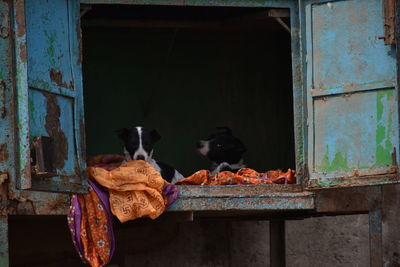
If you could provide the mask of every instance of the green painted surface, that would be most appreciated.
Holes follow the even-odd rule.
[[[52,32],[53,33],[49,33],[46,29],[44,32],[47,39],[47,43],[48,47],[46,51],[50,61],[52,67],[55,68],[56,62],[58,62],[55,58],[55,47],[56,33]]]
[[[317,184],[317,186],[326,187],[339,185],[341,182],[337,180],[334,180],[330,181],[319,181]]]
[[[341,151],[336,152],[334,158],[332,159],[329,158],[329,147],[327,144],[326,148],[326,152],[320,166],[317,168],[324,172],[331,172],[341,170],[350,170],[353,169],[349,167],[347,157],[343,155]]]
[[[223,31],[195,29],[129,29],[83,28],[85,109],[88,155],[103,153],[122,153],[122,146],[113,131],[119,128],[140,125],[158,130],[162,137],[155,150],[155,158],[173,165],[185,175],[191,174],[196,170],[209,167],[209,162],[198,155],[195,149],[196,141],[206,137],[218,126],[228,126],[232,128],[235,135],[242,139],[248,149],[244,156],[247,165],[260,171],[279,168],[295,168],[294,150],[292,92],[290,49],[290,39],[286,32],[280,33],[248,29]]]
[[[392,140],[392,135],[393,119],[394,113],[392,102],[394,97],[393,90],[383,91],[377,92],[377,115],[376,138],[376,161],[375,166],[377,167],[381,166],[392,165],[392,154],[394,147]],[[389,109],[387,112],[387,117],[384,117],[384,109]]]

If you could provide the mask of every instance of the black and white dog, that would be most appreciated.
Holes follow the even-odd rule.
[[[129,129],[125,128],[120,129],[116,131],[117,135],[124,143],[124,152],[126,160],[143,160],[147,162],[151,165],[158,171],[159,171],[164,180],[174,183],[184,178],[179,172],[172,167],[164,163],[157,161],[152,158],[153,154],[153,149],[154,145],[161,137],[155,129],[150,131],[142,127],[138,126]]]
[[[243,162],[242,154],[246,151],[246,148],[242,142],[237,138],[233,136],[230,128],[226,127],[217,127],[217,132],[212,134],[205,140],[201,140],[197,142],[197,149],[199,153],[207,158],[212,161],[211,174],[214,175],[221,171],[229,171],[236,172],[240,169],[246,167]]]

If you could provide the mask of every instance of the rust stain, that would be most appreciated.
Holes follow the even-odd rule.
[[[0,185],[2,185],[8,178],[8,173],[6,172],[0,172]]]
[[[7,152],[7,144],[5,143],[1,144],[0,145],[0,162],[3,162],[7,160],[9,156]]]
[[[15,5],[16,11],[16,21],[18,26],[17,35],[19,37],[21,37],[25,35],[25,17],[24,19],[25,12],[24,1],[16,1],[16,7]]]
[[[1,102],[0,117],[4,120],[7,114],[6,104],[5,97],[5,92],[7,88],[6,85],[6,83],[3,79],[0,83],[0,91],[2,99],[1,97],[0,101]]]
[[[394,147],[392,154],[392,165],[397,167],[398,163],[397,165],[397,158],[396,147]]]
[[[337,183],[329,185],[329,188],[345,188],[365,186],[372,185],[379,185],[379,183],[389,183],[396,182],[400,181],[400,174],[396,173],[398,168],[396,167],[391,169],[389,174],[382,174],[366,176],[358,176],[346,177],[334,178]],[[323,190],[327,187],[321,186],[318,184],[320,180],[318,179],[313,179],[308,185],[306,189],[312,191]]]
[[[17,215],[33,215],[31,214],[40,215],[47,215],[66,214],[68,210],[70,203],[70,199],[69,195],[65,194],[53,194],[37,192],[35,199],[31,198],[27,195],[21,196],[14,198],[8,198],[8,204],[7,210],[8,214]]]
[[[25,43],[21,43],[19,48],[20,56],[20,57],[23,62],[27,62],[26,44]]]
[[[54,198],[49,198],[46,202],[46,206],[45,204],[44,211],[40,209],[40,213],[46,214],[50,214],[57,213],[57,211],[61,208],[69,207],[70,203],[70,199],[64,195],[59,194]]]
[[[4,38],[8,37],[10,31],[10,27],[8,14],[6,14],[0,13],[0,22],[1,20],[0,29],[0,37]]]
[[[23,181],[27,182],[21,185],[23,186],[21,187],[25,188],[29,188],[31,187],[30,180],[31,174],[31,170],[30,166],[31,167],[29,162],[27,162],[24,167],[23,172],[24,176],[27,177],[29,178],[27,179],[23,179]]]
[[[49,76],[50,74],[50,79],[58,85],[58,86],[66,88],[68,87],[67,84],[63,79],[62,73],[53,69],[50,69]]]
[[[47,93],[43,93],[47,100],[47,104],[46,106],[47,112],[45,126],[47,132],[52,139],[53,143],[52,155],[53,161],[53,167],[57,169],[63,169],[65,162],[68,158],[68,144],[67,139],[65,133],[61,129],[61,125],[60,121],[61,111],[59,106],[55,95]]]
[[[396,43],[395,29],[396,21],[395,22],[396,14],[396,0],[384,0],[384,17],[385,21],[384,25],[385,35],[380,39],[384,39],[385,44],[388,45],[392,45]]]

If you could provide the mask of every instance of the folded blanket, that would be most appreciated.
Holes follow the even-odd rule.
[[[282,172],[281,170],[275,170],[269,171],[265,173],[260,173],[252,169],[248,168],[242,168],[237,173],[233,173],[229,171],[220,172],[215,175],[211,175],[209,170],[202,170],[198,171],[192,175],[176,183],[178,185],[227,185],[250,184],[292,184],[296,183],[295,171],[290,169],[286,172]]]

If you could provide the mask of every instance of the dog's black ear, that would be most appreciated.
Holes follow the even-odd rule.
[[[156,131],[158,130],[153,129],[155,130],[152,130],[150,134],[151,134],[152,139],[154,143],[161,139],[161,135]]]
[[[125,142],[128,140],[130,130],[126,128],[122,128],[114,131],[116,132],[116,133],[119,138]]]
[[[216,127],[217,131],[217,133],[223,134],[232,135],[232,131],[229,127],[225,127],[225,126],[223,127]]]

